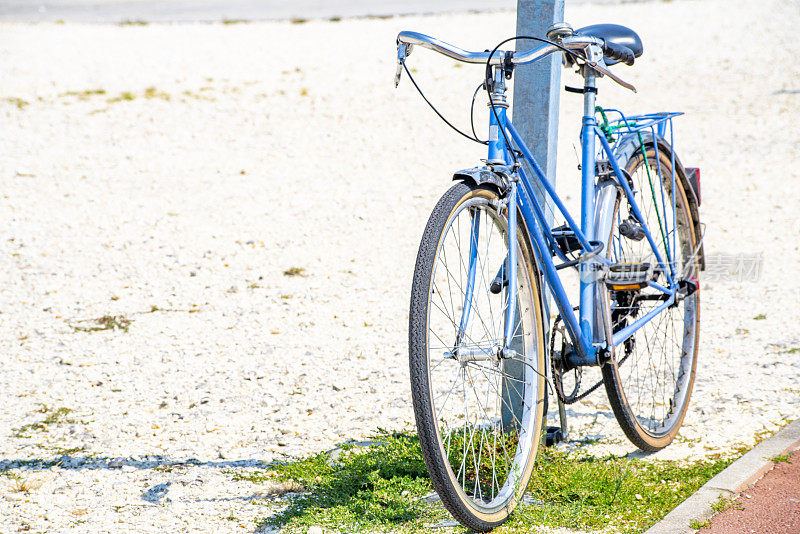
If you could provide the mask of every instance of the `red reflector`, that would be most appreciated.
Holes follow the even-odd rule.
[[[686,174],[690,184],[696,196],[698,203],[698,207],[701,203],[701,191],[700,168],[685,168]]]

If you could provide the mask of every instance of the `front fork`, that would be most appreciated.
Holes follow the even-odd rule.
[[[470,237],[469,260],[467,285],[465,291],[465,297],[456,342],[456,347],[460,346],[466,334],[469,320],[471,312],[477,266],[477,250],[480,231],[480,214],[478,210],[470,209],[471,222],[470,229]]]
[[[505,266],[501,288],[507,284],[507,300],[505,312],[502,346],[498,347],[498,357],[506,354],[512,343],[515,333],[517,302],[517,257],[518,253],[517,228],[517,183],[512,179],[505,199],[507,212],[508,228],[508,256]],[[505,98],[505,85],[503,69],[498,68],[495,72],[493,83],[488,150],[487,163],[504,164],[507,160],[507,150],[503,132],[506,122],[506,116],[508,105]],[[479,214],[476,210],[471,213],[470,249],[467,281],[456,346],[460,346],[462,341],[467,334],[467,327],[471,313],[477,267],[477,248],[480,232]]]
[[[506,262],[501,267],[502,278],[501,287],[507,285],[507,299],[504,317],[503,345],[499,349],[504,353],[510,347],[515,334],[517,302],[518,298],[517,287],[517,260],[518,254],[517,231],[517,211],[516,207],[517,191],[517,184],[513,181],[508,194],[506,207],[508,214],[508,256]],[[480,231],[480,214],[478,210],[471,210],[469,262],[467,268],[468,273],[465,294],[456,342],[456,347],[460,346],[467,335],[467,330],[473,304],[474,293],[478,263],[477,253]]]

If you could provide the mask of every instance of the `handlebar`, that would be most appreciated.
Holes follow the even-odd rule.
[[[503,65],[508,61],[516,66],[534,62],[543,58],[549,54],[562,51],[562,47],[572,51],[591,68],[601,74],[606,75],[619,84],[635,92],[635,87],[611,73],[603,62],[603,53],[610,58],[620,60],[629,65],[633,65],[634,57],[633,52],[626,47],[607,42],[596,37],[576,35],[568,36],[559,40],[560,47],[555,44],[547,44],[522,52],[496,50],[490,59],[490,51],[478,52],[468,51],[421,33],[409,31],[402,31],[397,36],[398,54],[398,67],[395,79],[395,87],[399,82],[402,62],[410,54],[413,47],[418,46],[430,49],[456,60],[468,63],[489,64],[495,66]]]
[[[486,64],[491,52],[475,52],[467,51],[438,39],[417,32],[403,31],[398,34],[397,40],[398,44],[414,45],[430,49],[456,60],[468,63]],[[511,59],[511,63],[518,64],[530,63],[560,49],[553,45],[546,44],[540,47],[521,53],[514,53]],[[490,65],[502,65],[505,60],[505,51],[497,50],[490,60]],[[580,37],[584,40],[588,39],[597,40],[591,37]]]

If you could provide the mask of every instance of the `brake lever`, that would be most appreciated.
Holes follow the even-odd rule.
[[[398,42],[397,67],[395,75],[394,82],[395,88],[397,88],[399,84],[403,68],[403,63],[407,56],[410,55],[412,49],[412,45]]]
[[[599,49],[599,46],[592,47],[590,42],[586,44],[583,50],[583,55],[578,59],[586,65],[602,75],[606,75],[620,85],[636,93],[638,92],[635,86],[623,80],[606,68],[604,63],[602,50]],[[567,58],[566,53],[565,55],[567,66],[571,64],[577,64],[576,58],[571,56]],[[569,38],[571,42],[576,42],[573,38]],[[565,39],[564,44],[567,44]]]
[[[586,61],[586,64],[594,70],[604,75],[606,75],[620,85],[636,93],[638,92],[635,86],[623,80],[604,67],[601,67],[597,62],[591,61]]]

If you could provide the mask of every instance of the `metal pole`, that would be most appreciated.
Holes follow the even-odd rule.
[[[519,66],[514,73],[513,112],[513,123],[551,183],[555,182],[557,150],[561,63],[561,54],[556,54],[532,64]],[[548,28],[556,22],[563,22],[564,10],[564,0],[517,0],[516,35],[526,35],[544,38]],[[544,299],[545,340],[544,345],[549,348],[549,297]],[[505,400],[510,403],[517,414],[521,414],[521,398],[504,391]],[[542,191],[537,188],[537,199],[548,214],[548,222],[552,223],[552,204],[548,207]],[[529,40],[518,40],[516,44],[516,50],[525,50],[542,44]],[[513,418],[507,409],[503,409],[503,424],[511,422]],[[523,374],[525,370],[506,368],[505,372],[512,375]],[[566,421],[562,414],[562,426],[566,431]],[[542,291],[549,293],[549,289],[543,286]]]
[[[561,66],[561,54],[554,54],[547,58],[535,63],[518,67],[514,75],[513,114],[513,123],[552,183],[555,179],[556,166]],[[557,22],[563,22],[564,8],[564,0],[518,0],[516,34],[540,37],[544,38],[548,27]],[[542,44],[527,40],[519,40],[516,45],[517,50],[524,50]]]

